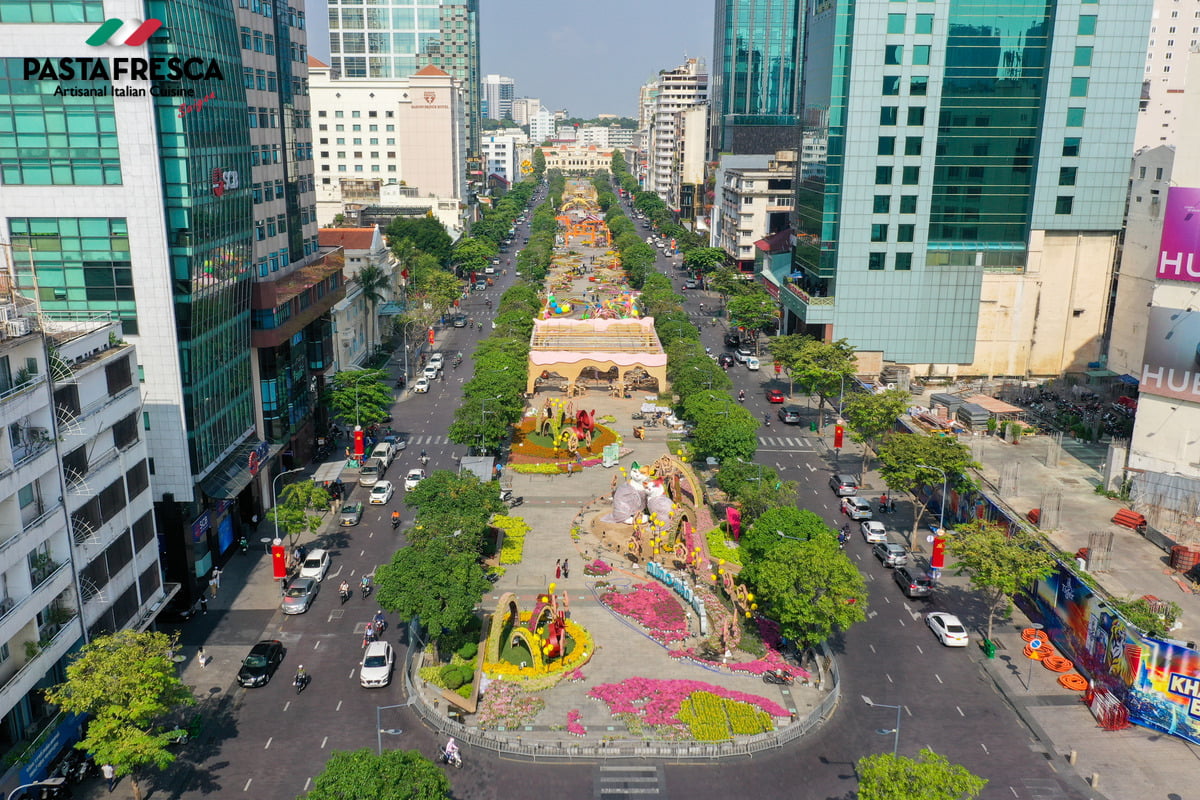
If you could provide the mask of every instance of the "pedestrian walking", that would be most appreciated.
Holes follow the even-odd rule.
[[[561,579],[562,575],[562,564],[561,559],[557,559],[556,564],[555,575],[556,579]]]
[[[104,764],[101,768],[102,775],[106,779],[107,783],[108,792],[111,793],[115,787],[116,781],[116,776],[114,767],[110,764]]]
[[[198,650],[197,659],[201,667],[207,667],[208,661],[203,647],[201,646]]]
[[[562,579],[569,579],[569,561],[565,558],[562,563]]]
[[[259,515],[256,513],[252,515],[251,522],[251,528],[253,532],[257,532],[259,521]]]
[[[206,615],[208,610],[208,603],[207,596],[201,595],[199,601],[202,613]]]
[[[562,604],[564,616],[566,619],[570,619],[571,615],[570,608],[569,596],[568,592],[564,590],[562,594]]]

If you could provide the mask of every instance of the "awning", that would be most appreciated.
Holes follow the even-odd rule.
[[[379,307],[376,312],[378,316],[393,316],[403,314],[405,310],[403,305],[392,302],[386,302]]]
[[[258,472],[261,467],[265,465],[282,450],[284,444],[269,444],[252,437],[240,445],[216,467],[200,484],[202,489],[207,496],[214,499],[234,499]]]
[[[318,486],[324,483],[331,483],[339,479],[340,475],[346,466],[346,459],[338,459],[340,460],[327,462],[318,467],[313,476],[312,479]]]
[[[1139,379],[1129,374],[1123,374],[1118,377],[1118,380],[1124,383],[1134,386],[1138,386],[1140,382]]]

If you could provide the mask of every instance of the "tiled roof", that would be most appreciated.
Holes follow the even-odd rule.
[[[369,227],[367,228],[323,228],[319,230],[319,242],[321,247],[333,247],[340,246],[345,250],[371,250],[375,228]]]

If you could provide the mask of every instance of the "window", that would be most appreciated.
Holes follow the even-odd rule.
[[[1068,108],[1066,123],[1067,127],[1083,127],[1085,118],[1085,108]]]
[[[23,508],[27,507],[35,502],[36,497],[35,486],[32,482],[22,487],[18,490],[18,496],[19,506]]]
[[[902,195],[900,199],[900,214],[913,214],[917,213],[917,195]]]
[[[902,252],[896,254],[895,267],[896,271],[911,271],[913,253]]]
[[[919,126],[924,125],[925,119],[925,107],[918,106],[908,108],[907,113],[907,124],[911,126]]]
[[[877,155],[884,156],[889,156],[894,155],[895,147],[896,137],[892,136],[882,136],[878,138],[877,151]]]
[[[915,96],[926,96],[928,88],[928,77],[913,77],[910,82],[910,95]]]
[[[1080,155],[1081,137],[1066,137],[1064,141],[1062,152],[1062,157],[1076,157]]]
[[[886,242],[888,238],[888,225],[880,223],[871,225],[871,242]]]
[[[1160,167],[1155,169],[1155,180],[1160,181],[1163,179],[1164,172],[1163,168]]]
[[[893,168],[891,167],[877,166],[875,172],[875,185],[891,185],[893,178]]]
[[[873,213],[890,213],[890,203],[891,199],[890,195],[875,195],[873,201]]]
[[[868,270],[881,271],[885,269],[886,253],[882,252],[870,252],[868,260]]]
[[[1068,215],[1072,213],[1073,203],[1073,197],[1069,196],[1059,196],[1056,198],[1055,209],[1055,215]]]
[[[1086,67],[1091,66],[1092,62],[1093,50],[1092,46],[1078,46],[1075,48],[1074,61],[1074,66],[1079,67]]]
[[[916,185],[919,183],[920,167],[918,166],[904,166],[902,172],[902,185]]]
[[[898,106],[883,106],[880,111],[880,126],[893,126],[897,124],[898,114]]]
[[[1070,85],[1070,97],[1087,97],[1089,79],[1086,77],[1072,77]]]
[[[888,13],[887,29],[887,33],[892,34],[903,34],[905,31],[905,14],[901,13]]]
[[[916,24],[915,33],[920,34],[932,34],[933,30],[934,15],[930,14],[916,14]]]
[[[914,45],[913,50],[912,65],[928,65],[930,62],[930,53],[931,47],[928,45]]]
[[[1093,15],[1080,15],[1078,26],[1077,35],[1095,35],[1096,28],[1097,16]]]
[[[882,85],[881,94],[885,96],[894,96],[899,95],[900,83],[900,76],[884,76],[882,80]]]
[[[902,63],[903,51],[903,45],[885,45],[884,65],[899,65]]]
[[[1060,171],[1058,184],[1061,186],[1074,186],[1076,183],[1077,171],[1077,167],[1060,167]]]
[[[897,232],[897,242],[914,242],[915,225],[911,224],[899,224]]]
[[[918,136],[906,137],[905,144],[905,156],[919,156],[922,152],[922,138]]]

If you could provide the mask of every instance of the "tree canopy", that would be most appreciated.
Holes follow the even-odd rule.
[[[761,331],[775,326],[778,318],[778,305],[765,290],[759,289],[730,297],[726,306],[729,319],[731,325],[753,331]]]
[[[402,619],[417,617],[435,640],[445,631],[456,631],[466,626],[473,616],[473,609],[489,586],[476,549],[459,546],[452,531],[445,531],[421,544],[415,544],[399,549],[389,563],[380,565],[375,574],[378,603],[384,609],[399,614]]]
[[[834,633],[866,619],[868,593],[863,576],[840,548],[835,537],[818,536],[803,542],[785,540],[745,566],[739,575],[753,590],[768,616],[778,622],[783,635],[806,647],[815,646]]]
[[[451,784],[439,766],[416,751],[390,750],[379,755],[365,748],[354,751],[334,751],[322,771],[313,781],[313,788],[303,796],[302,800],[359,800],[366,797],[375,800],[448,800],[451,796]]]
[[[746,531],[740,544],[744,551],[748,553],[752,559],[756,559],[786,542],[798,539],[806,541],[824,537],[836,542],[838,533],[830,528],[823,519],[813,512],[790,505],[779,505],[762,512]],[[794,487],[790,496],[794,497]]]
[[[890,490],[908,493],[914,508],[911,546],[915,547],[916,534],[921,518],[917,493],[924,486],[942,485],[944,472],[949,488],[964,488],[971,485],[966,475],[967,470],[978,465],[971,460],[969,450],[953,438],[921,434],[893,433],[885,436],[876,449],[880,464],[879,471]]]
[[[712,457],[721,462],[731,461],[739,458],[750,461],[757,449],[758,422],[751,412],[736,402],[726,392],[710,392],[706,390],[694,393],[683,402],[684,417],[694,422],[693,443],[699,457],[704,458]]]
[[[389,224],[385,232],[390,246],[394,252],[402,240],[409,239],[417,249],[435,257],[442,265],[448,262],[453,241],[442,223],[434,216],[427,214],[420,217],[396,217]]]
[[[333,415],[349,426],[358,425],[365,427],[382,422],[389,417],[394,398],[387,383],[389,374],[384,370],[369,369],[338,371],[333,377],[324,398]]]
[[[168,748],[173,736],[160,727],[172,711],[195,702],[192,691],[179,680],[177,667],[170,657],[176,643],[164,633],[124,630],[108,635],[98,636],[80,649],[66,669],[66,681],[45,691],[46,701],[70,713],[88,714],[91,718],[84,737],[75,747],[91,754],[97,764],[112,764],[118,776],[129,775],[135,798],[140,799],[143,793],[137,776],[148,768],[163,769],[175,761],[175,754]]]
[[[847,398],[844,404],[842,414],[849,427],[852,440],[864,444],[863,454],[862,473],[867,472],[867,465],[869,446],[874,440],[895,429],[897,419],[906,411],[911,398],[908,392],[896,388],[877,393],[856,393]]]
[[[305,532],[318,533],[323,522],[322,516],[310,512],[316,510],[324,511],[329,507],[330,495],[326,490],[317,486],[313,480],[302,480],[287,485],[280,491],[275,508],[270,511],[270,520],[277,524],[279,532],[287,535],[294,545],[296,537]]]
[[[956,560],[956,574],[967,574],[972,586],[982,597],[988,610],[987,637],[991,641],[994,618],[998,613],[1007,609],[1010,600],[1038,580],[1051,574],[1057,566],[1054,557],[1031,536],[1020,529],[1007,530],[998,524],[983,520],[974,520],[957,527],[956,535],[949,538],[946,549]]]
[[[857,797],[861,800],[912,800],[917,797],[923,800],[972,800],[981,794],[988,781],[971,773],[964,767],[950,763],[948,759],[927,748],[923,748],[916,759],[886,754],[864,756],[857,763],[859,785]]]
[[[684,265],[689,269],[703,273],[707,273],[717,269],[727,263],[729,256],[722,248],[714,247],[698,247],[688,252],[684,258]]]

